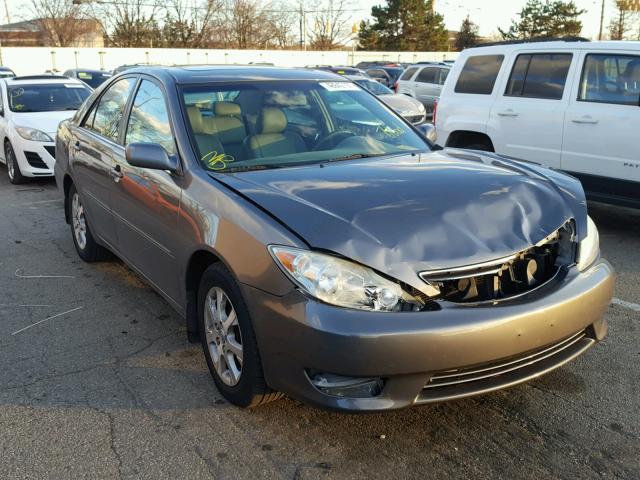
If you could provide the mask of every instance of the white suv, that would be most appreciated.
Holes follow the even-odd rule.
[[[0,137],[2,144],[0,151],[0,161],[7,163],[7,171],[10,181],[15,184],[22,183],[29,177],[52,176],[55,159],[55,145],[54,141],[58,125],[62,121],[73,116],[75,112],[86,98],[90,95],[91,91],[83,82],[73,79],[46,75],[8,78],[0,80]]]
[[[640,207],[640,152],[635,137],[640,131],[640,42],[553,41],[501,44],[465,50],[457,60],[442,91],[434,120],[439,146],[485,150],[563,170],[579,178],[591,199]]]
[[[437,62],[428,62],[430,63],[412,65],[406,69],[395,84],[396,93],[408,95],[420,101],[425,107],[429,116],[431,116],[435,101],[440,95],[443,86],[451,68],[449,64]]]

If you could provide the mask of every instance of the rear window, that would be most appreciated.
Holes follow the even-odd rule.
[[[57,84],[25,84],[9,87],[7,91],[10,109],[15,112],[37,112],[60,111],[68,110],[73,111],[77,110],[85,99],[90,95],[91,91],[85,86],[79,83]]]
[[[532,98],[560,100],[562,98],[568,73],[572,60],[572,54],[522,54],[517,57],[504,95]]]
[[[468,58],[461,72],[455,87],[455,92],[458,93],[491,95],[493,88],[504,59],[504,55],[485,55],[483,56],[474,56]]]
[[[407,81],[405,80],[410,80],[411,78],[417,70],[419,68],[415,67],[411,67],[406,70],[400,78],[400,80]]]

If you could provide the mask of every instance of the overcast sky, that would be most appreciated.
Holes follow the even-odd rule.
[[[480,27],[480,33],[486,36],[496,33],[498,27],[507,28],[526,2],[526,0],[436,0],[436,11],[444,15],[447,27],[452,30],[457,30],[464,17],[468,14]],[[602,0],[574,0],[578,7],[588,11],[581,18],[583,22],[583,35],[589,37],[597,37]],[[353,18],[355,22],[367,17],[372,6],[383,3],[379,0],[353,0]],[[18,20],[25,16],[26,7],[30,5],[30,0],[3,0],[7,3],[12,20]],[[612,0],[606,0],[605,29],[614,9]],[[3,3],[0,2],[1,23],[6,23],[6,14]],[[316,3],[307,0],[310,9],[315,8]]]

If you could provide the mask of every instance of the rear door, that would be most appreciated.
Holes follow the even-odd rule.
[[[169,172],[132,166],[126,161],[125,148],[127,144],[140,142],[161,144],[170,155],[176,155],[177,151],[170,123],[165,95],[162,88],[155,80],[143,76],[131,104],[128,121],[124,126],[123,144],[114,155],[115,169],[119,175],[112,180],[112,207],[115,219],[118,251],[128,262],[139,270],[168,297],[175,300],[179,298],[179,276],[175,267],[176,231],[182,189],[176,183],[177,175]]]
[[[130,76],[121,79],[110,85],[94,104],[79,125],[71,128],[71,137],[69,145],[69,157],[75,183],[79,191],[88,214],[92,231],[106,243],[114,247],[116,243],[115,226],[111,210],[111,198],[113,158],[113,150],[119,148],[118,141],[125,108],[136,81],[135,77]]]
[[[553,52],[517,52],[510,58],[513,62],[511,72],[506,82],[493,105],[490,116],[487,131],[493,142],[496,152],[514,158],[537,162],[547,166],[559,168],[560,164],[564,118],[570,95],[570,89],[565,87],[577,60],[570,51],[555,51]]]
[[[581,179],[586,190],[607,197],[631,197],[640,198],[640,162],[640,153],[636,140],[640,125],[640,55],[633,55],[623,51],[593,52],[586,51],[581,55],[581,69],[577,72],[575,86],[565,118],[564,135],[561,168],[573,173]]]

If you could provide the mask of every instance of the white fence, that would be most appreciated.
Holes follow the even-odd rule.
[[[457,52],[374,52],[352,51],[296,51],[274,50],[227,50],[116,48],[58,48],[36,47],[0,47],[0,63],[11,68],[19,75],[41,74],[48,70],[62,71],[72,68],[87,68],[111,70],[120,65],[136,63],[167,64],[246,64],[252,62],[266,62],[281,66],[299,66],[329,64],[334,65],[354,65],[361,61],[376,60],[411,63],[421,61],[434,61],[451,60],[456,58]]]

